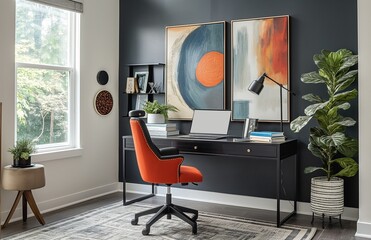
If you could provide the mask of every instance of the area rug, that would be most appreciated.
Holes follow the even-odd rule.
[[[119,202],[99,208],[59,221],[50,223],[3,239],[8,240],[65,240],[69,239],[78,240],[111,240],[164,239],[168,240],[203,239],[222,240],[241,239],[245,240],[249,239],[260,240],[311,240],[317,230],[314,228],[307,228],[285,224],[280,228],[276,228],[274,223],[265,222],[229,216],[214,214],[203,212],[199,212],[198,225],[198,235],[192,235],[191,227],[174,216],[172,219],[163,218],[152,226],[149,236],[143,236],[141,232],[150,216],[140,218],[138,225],[134,226],[130,224],[134,214],[154,206],[135,204],[124,206]]]

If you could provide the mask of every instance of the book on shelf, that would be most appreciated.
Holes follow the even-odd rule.
[[[252,131],[251,133],[250,131],[250,136],[256,136],[271,137],[284,136],[284,132],[280,132],[266,131]]]
[[[272,143],[277,142],[281,142],[285,141],[286,137],[284,136],[269,137],[263,136],[251,136],[250,134],[250,139],[251,141],[264,142]]]
[[[149,130],[149,134],[152,136],[170,136],[179,135],[179,130],[167,131],[159,131]]]

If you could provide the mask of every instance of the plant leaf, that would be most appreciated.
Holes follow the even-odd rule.
[[[359,92],[355,89],[352,89],[352,90],[344,92],[337,94],[334,95],[332,100],[333,100],[334,103],[340,103],[347,102],[357,97],[358,93]]]
[[[298,117],[290,123],[290,129],[295,132],[299,132],[303,127],[307,125],[307,124],[312,118],[312,116],[300,116]]]
[[[335,133],[330,136],[334,144],[334,146],[339,146],[343,144],[347,139],[344,133],[341,132],[337,132]]]
[[[334,162],[338,163],[343,169],[334,175],[335,176],[351,177],[355,175],[358,171],[358,165],[354,159],[347,157],[343,158],[339,158],[334,160]]]
[[[319,96],[312,94],[305,94],[307,95],[303,95],[302,98],[302,99],[306,100],[310,102],[318,103],[322,103],[323,101]]]
[[[339,71],[353,66],[358,63],[358,56],[356,55],[351,55],[349,56],[345,58],[343,63],[339,70]],[[349,53],[351,54],[351,52]]]
[[[345,156],[350,157],[351,157],[355,156],[358,151],[358,141],[356,140],[357,139],[347,138],[347,140],[342,144],[336,147],[339,152]]]
[[[301,75],[301,81],[304,83],[311,83],[315,84],[320,83],[324,83],[326,82],[324,78],[319,75],[319,73],[318,73],[314,71],[315,72],[306,73]]]
[[[353,119],[349,117],[346,117],[342,119],[342,120],[335,123],[332,125],[338,124],[336,125],[349,126],[347,127],[351,126],[354,126],[356,123],[357,122]]]
[[[321,148],[317,146],[314,142],[310,142],[308,145],[308,150],[315,156],[319,158],[323,161],[324,160],[326,156],[322,153]]]
[[[335,88],[335,92],[337,92],[345,90],[347,88],[355,81],[358,70],[354,70],[347,73],[339,79],[337,81],[337,86]]]
[[[304,169],[304,173],[306,174],[311,173],[318,170],[321,170],[326,172],[326,170],[324,168],[320,167],[307,167]]]
[[[318,110],[322,109],[326,106],[328,102],[323,102],[325,103],[319,103],[310,105],[305,108],[304,113],[308,116],[314,115]]]

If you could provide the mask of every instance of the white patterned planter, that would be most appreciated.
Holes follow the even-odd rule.
[[[147,123],[154,123],[158,124],[165,123],[165,118],[163,114],[148,114]]]
[[[327,177],[315,177],[311,179],[311,208],[313,213],[317,215],[321,215],[323,214],[327,216],[338,216],[342,214],[344,210],[344,181],[342,178],[334,177],[328,182]]]

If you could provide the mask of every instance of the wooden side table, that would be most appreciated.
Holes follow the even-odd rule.
[[[11,209],[8,216],[5,221],[2,227],[3,228],[8,224],[19,202],[21,197],[23,196],[22,206],[23,214],[23,221],[25,222],[27,219],[27,201],[37,220],[44,226],[45,222],[37,206],[31,191],[33,189],[41,188],[45,186],[45,177],[44,166],[40,164],[35,164],[34,166],[25,168],[16,168],[9,165],[4,167],[3,172],[2,179],[2,183],[3,189],[8,190],[13,190],[18,191],[18,193]]]

